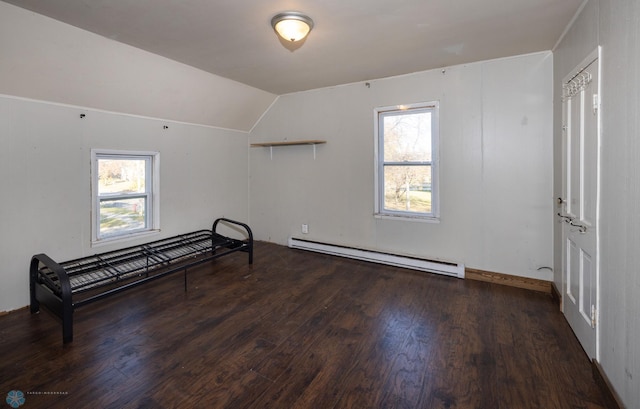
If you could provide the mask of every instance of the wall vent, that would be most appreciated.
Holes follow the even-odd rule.
[[[366,250],[343,246],[299,239],[291,237],[288,241],[288,247],[295,249],[299,249],[344,257],[378,263],[444,275],[460,278],[464,278],[465,274],[465,268],[463,264],[452,262],[431,260],[408,256],[399,255],[369,250]]]

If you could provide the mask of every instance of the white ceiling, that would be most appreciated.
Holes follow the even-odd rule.
[[[280,94],[397,75],[464,63],[552,49],[568,24],[585,0],[250,0],[4,0],[10,3],[107,37],[275,94]],[[294,10],[306,13],[315,21],[315,27],[307,39],[296,50],[291,50],[278,40],[270,25],[271,16],[286,10]]]

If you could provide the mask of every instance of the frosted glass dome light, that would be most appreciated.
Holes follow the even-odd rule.
[[[304,39],[312,29],[314,24],[312,19],[302,13],[296,12],[284,12],[278,14],[272,18],[271,23],[272,26],[278,35],[287,41],[295,42]]]

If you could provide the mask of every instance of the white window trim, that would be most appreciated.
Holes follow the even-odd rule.
[[[160,156],[159,152],[153,151],[108,150],[109,149],[91,149],[91,156],[91,233],[92,237],[91,242],[92,247],[96,247],[117,242],[132,240],[144,236],[156,234],[160,231],[160,212],[159,208],[160,200],[160,185],[159,181],[160,167]],[[120,156],[124,158],[129,157],[144,156],[151,157],[151,184],[152,188],[151,195],[151,203],[150,208],[151,214],[148,219],[150,225],[147,229],[100,238],[98,235],[100,219],[98,207],[99,206],[98,193],[98,170],[97,165],[98,157],[107,155]]]
[[[440,223],[440,216],[439,169],[440,159],[439,144],[440,134],[439,119],[440,115],[439,110],[439,101],[433,101],[429,102],[381,107],[374,108],[374,159],[375,163],[374,182],[375,183],[374,190],[375,197],[374,214],[374,218],[393,220],[401,220],[436,223]],[[413,109],[431,109],[435,111],[435,115],[432,116],[432,156],[431,167],[432,175],[432,212],[428,214],[424,214],[413,212],[384,210],[384,199],[383,195],[384,189],[382,185],[384,181],[384,159],[381,154],[383,150],[383,141],[380,134],[380,114],[387,112],[407,111]]]

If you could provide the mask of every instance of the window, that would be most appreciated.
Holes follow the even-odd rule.
[[[91,165],[92,173],[93,215],[92,238],[94,243],[148,232],[159,229],[158,188],[159,152],[143,152],[92,150],[92,158]]]
[[[438,220],[438,212],[438,102],[379,108],[375,109],[376,117],[376,216],[383,216]]]

